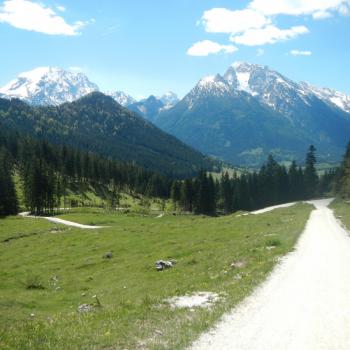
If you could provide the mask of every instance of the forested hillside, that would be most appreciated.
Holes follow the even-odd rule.
[[[237,174],[231,177],[226,173],[218,180],[214,180],[212,175],[203,170],[194,178],[190,177],[185,180],[176,180],[145,169],[133,164],[114,161],[93,153],[81,151],[71,147],[54,145],[44,140],[37,140],[8,130],[0,123],[0,215],[16,214],[18,210],[18,202],[13,178],[16,173],[23,190],[25,208],[36,214],[52,213],[65,202],[67,191],[74,183],[80,186],[88,184],[94,187],[102,185],[108,188],[108,202],[111,209],[118,204],[120,193],[125,192],[140,194],[149,198],[172,199],[174,210],[210,215],[227,214],[240,210],[253,210],[272,205],[294,201],[314,198],[332,190],[332,181],[338,177],[341,189],[345,194],[348,188],[350,146],[341,170],[332,170],[319,177],[316,170],[316,149],[310,145],[305,161],[305,167],[299,167],[294,161],[288,169],[283,165],[278,164],[271,155],[258,172]]]
[[[54,209],[65,203],[65,197],[68,189],[74,184],[81,186],[88,183],[93,187],[104,185],[109,189],[109,201],[111,208],[117,204],[120,192],[124,191],[132,193],[142,194],[152,197],[158,197],[169,198],[171,180],[161,175],[133,164],[113,161],[95,154],[78,150],[70,147],[53,145],[44,140],[40,141],[13,132],[7,131],[0,123],[0,215],[16,214],[18,210],[18,202],[13,179],[13,175],[16,173],[24,193],[24,203],[27,209],[36,214],[53,213]]]
[[[350,142],[349,142],[341,164],[337,172],[335,179],[334,187],[337,194],[344,198],[350,198]]]
[[[157,171],[170,176],[183,177],[195,175],[202,168],[210,170],[217,163],[186,145],[174,137],[162,131],[136,114],[129,111],[120,105],[110,97],[98,92],[94,92],[72,103],[66,103],[57,107],[32,107],[16,99],[10,100],[0,99],[0,121],[4,125],[17,131],[29,134],[38,139],[46,139],[51,142],[59,145],[63,144],[99,154],[119,160],[136,163],[148,169]]]

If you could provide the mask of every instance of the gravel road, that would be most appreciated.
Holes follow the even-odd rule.
[[[274,270],[265,283],[230,313],[224,316],[214,329],[203,335],[192,345],[191,350],[322,350],[350,350],[350,240],[349,233],[343,229],[334,216],[331,210],[327,208],[331,200],[316,200],[311,202],[316,208],[312,213],[305,229],[298,242],[295,250],[286,256]]]
[[[23,212],[19,214],[19,215],[23,217],[28,218],[44,219],[54,223],[62,224],[68,226],[75,227],[83,229],[98,229],[106,227],[107,226],[98,226],[86,225],[77,223],[70,221],[65,220],[58,218],[52,217],[32,216],[31,216],[29,212]]]

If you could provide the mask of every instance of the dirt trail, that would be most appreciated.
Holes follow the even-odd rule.
[[[317,208],[312,212],[305,230],[298,242],[295,251],[287,255],[275,269],[266,282],[229,314],[225,315],[213,330],[203,335],[192,345],[191,350],[322,350],[350,350],[350,238],[348,232],[344,230],[334,216],[332,211],[327,207],[332,200],[318,200],[310,202]]]
[[[85,225],[69,221],[53,217],[48,217],[34,216],[28,215],[31,213],[27,212],[24,212],[19,214],[20,216],[28,218],[38,218],[45,219],[51,222],[61,224],[68,226],[80,228],[85,229],[98,229],[106,227],[107,226],[97,226]]]

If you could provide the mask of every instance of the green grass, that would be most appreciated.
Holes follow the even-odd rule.
[[[336,216],[339,217],[348,230],[350,230],[350,201],[338,198],[331,203],[330,208],[334,210]]]
[[[224,312],[229,310],[246,296],[266,278],[280,256],[292,249],[307,220],[312,206],[300,203],[297,206],[278,210],[261,215],[239,217],[231,216],[212,218],[188,215],[167,215],[160,219],[138,213],[128,214],[109,214],[100,209],[76,210],[60,217],[86,224],[107,225],[112,227],[95,230],[84,230],[53,224],[44,220],[13,217],[0,220],[0,350],[15,349],[66,349],[153,349],[184,349],[199,333],[208,329]],[[163,301],[167,298],[197,291],[209,291],[221,294],[221,301],[210,309],[172,309]],[[157,259],[174,259],[178,262],[173,269],[157,273],[154,264]],[[88,314],[78,314],[77,307],[84,303],[90,304],[96,302],[95,294],[103,306]],[[244,260],[242,267],[231,268],[231,263]],[[113,259],[104,259],[103,255],[111,250]],[[28,288],[28,282],[33,282],[39,288]]]

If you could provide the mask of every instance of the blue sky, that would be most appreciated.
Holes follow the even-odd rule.
[[[240,60],[267,65],[295,80],[304,80],[318,86],[332,87],[350,95],[350,0],[253,0],[249,1],[219,0],[116,0],[85,1],[47,0],[35,1],[23,0],[0,1],[0,18],[1,62],[0,87],[20,73],[40,66],[79,67],[103,90],[123,90],[136,97],[162,94],[169,89],[181,95],[186,94],[202,76],[224,72],[233,61]]]

